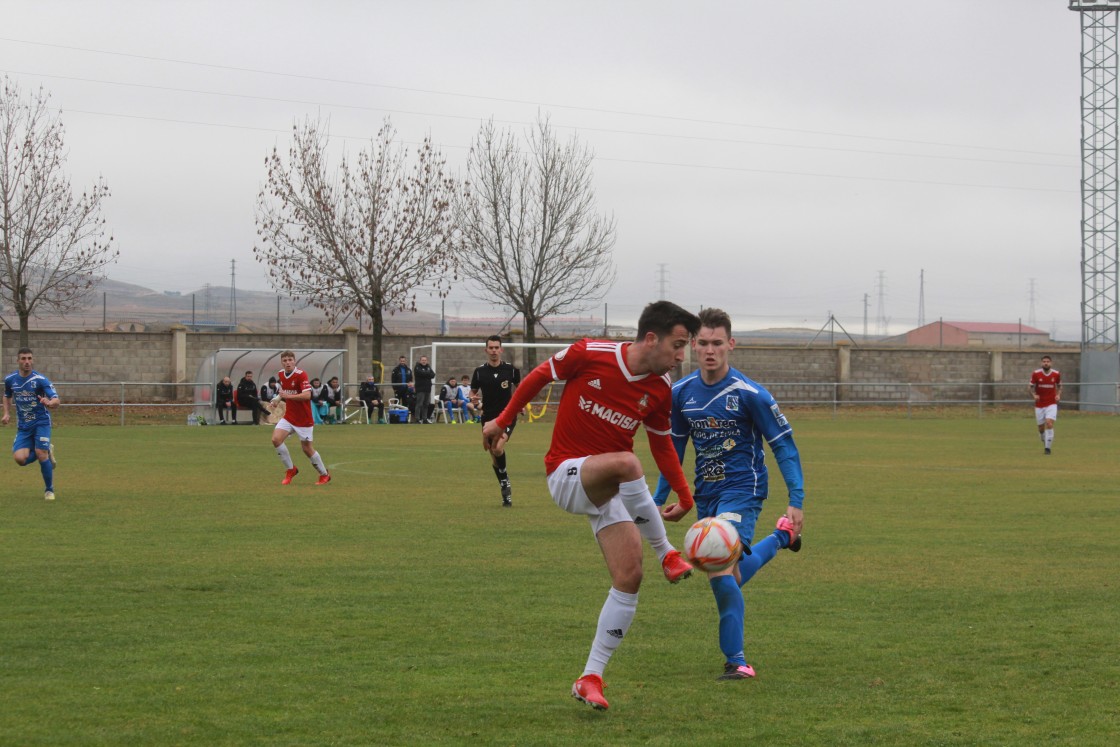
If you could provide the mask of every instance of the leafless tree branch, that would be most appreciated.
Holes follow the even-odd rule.
[[[286,160],[275,150],[265,159],[266,181],[258,197],[256,222],[260,241],[253,254],[266,267],[273,287],[322,310],[331,324],[358,309],[372,319],[375,357],[380,357],[384,313],[416,309],[416,289],[431,284],[441,298],[446,296],[459,271],[452,207],[461,188],[445,172],[445,161],[426,137],[411,162],[405,149],[397,144],[394,129],[387,120],[371,143],[352,160],[344,153],[336,170],[327,165],[328,125],[309,120],[293,129],[293,140]]]
[[[111,248],[112,236],[105,240],[105,221],[101,215],[101,202],[111,194],[101,178],[75,199],[65,167],[64,129],[60,115],[49,107],[49,95],[42,88],[25,98],[17,85],[5,76],[0,93],[0,268],[0,298],[11,304],[19,320],[21,345],[27,345],[30,317],[39,308],[64,314],[81,306],[100,277],[100,270],[117,259],[118,253]]]
[[[573,136],[567,143],[560,143],[546,118],[539,118],[523,151],[513,133],[497,131],[492,120],[481,127],[468,158],[468,195],[459,205],[458,222],[468,260],[464,265],[464,274],[477,282],[486,300],[504,302],[523,315],[526,342],[536,341],[536,326],[547,317],[584,310],[604,296],[617,277],[611,257],[616,234],[614,219],[597,215],[593,188],[592,153]]]

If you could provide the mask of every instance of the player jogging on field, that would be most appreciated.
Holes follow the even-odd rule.
[[[521,379],[520,371],[511,364],[502,360],[502,341],[500,336],[495,334],[486,339],[487,362],[475,369],[470,382],[470,400],[477,409],[480,395],[482,410],[481,421],[484,425],[498,417],[509,402]],[[503,507],[512,507],[512,491],[507,469],[505,448],[517,421],[515,416],[489,449],[494,473],[499,483]]]
[[[5,377],[4,390],[2,424],[7,425],[10,421],[10,407],[14,402],[17,419],[17,431],[13,444],[13,458],[18,465],[27,466],[38,460],[45,487],[44,499],[50,501],[55,499],[53,487],[53,471],[57,463],[54,454],[50,411],[59,406],[60,401],[50,381],[44,376],[33,369],[33,351],[27,347],[18,349],[18,370]]]
[[[696,453],[695,498],[698,518],[721,517],[737,527],[745,552],[729,569],[708,574],[719,615],[719,645],[725,657],[724,672],[716,679],[733,680],[755,677],[755,670],[745,661],[744,646],[745,605],[741,587],[782,548],[800,551],[804,491],[800,459],[790,426],[768,391],[729,365],[728,356],[734,346],[729,315],[711,307],[700,312],[701,328],[693,344],[699,360],[699,370],[681,379],[672,389],[672,439],[682,461],[690,436]],[[789,507],[778,521],[776,531],[751,546],[755,525],[768,491],[767,469],[764,463],[764,444],[770,444],[789,493]],[[664,478],[660,479],[654,501],[663,504],[670,488]],[[679,507],[671,507],[663,513],[670,521]]]
[[[572,696],[602,711],[609,707],[603,695],[602,675],[609,659],[629,629],[635,614],[642,575],[642,537],[656,551],[667,579],[673,584],[689,575],[693,569],[669,543],[663,522],[645,482],[642,465],[633,450],[635,431],[644,424],[653,456],[680,498],[679,520],[694,503],[669,436],[670,381],[666,373],[682,361],[687,344],[700,326],[696,316],[669,301],[657,301],[642,310],[635,342],[612,342],[583,339],[558,352],[527,375],[499,416],[483,426],[483,447],[490,451],[524,406],[550,381],[565,380],[546,462],[548,488],[556,504],[570,513],[588,515],[613,583],[599,615],[598,624],[583,674],[573,685]]]
[[[294,465],[284,440],[294,431],[300,441],[303,451],[320,475],[316,485],[328,484],[331,478],[319,454],[313,446],[313,417],[311,409],[311,386],[307,374],[296,366],[296,359],[293,351],[283,351],[281,355],[282,368],[277,377],[279,392],[278,397],[285,402],[285,414],[276,425],[272,435],[272,443],[286,469],[285,477],[281,481],[281,485],[288,485],[299,471]]]
[[[1036,420],[1040,437],[1044,446],[1044,454],[1050,455],[1054,436],[1054,427],[1061,395],[1061,373],[1052,367],[1051,356],[1045,355],[1041,357],[1041,368],[1035,370],[1031,377],[1029,387],[1034,399]]]

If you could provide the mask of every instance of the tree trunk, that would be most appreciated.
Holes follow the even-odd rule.
[[[531,344],[536,342],[536,318],[532,317],[528,315],[524,315],[524,329],[523,342]],[[524,363],[523,372],[533,371],[537,364],[537,349],[533,347],[525,347]]]
[[[384,316],[380,305],[370,309],[372,344],[372,360],[382,363],[382,367],[379,373],[383,375],[384,371],[386,367],[382,359],[383,331],[383,320]],[[386,383],[379,379],[378,383]]]
[[[19,348],[30,347],[29,342],[29,320],[30,312],[25,310],[18,310],[19,322]]]

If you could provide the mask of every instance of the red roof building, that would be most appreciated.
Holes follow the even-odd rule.
[[[1019,323],[937,321],[912,330],[905,335],[907,345],[923,347],[983,347],[987,348],[1040,346],[1051,344],[1050,335],[1045,331]]]

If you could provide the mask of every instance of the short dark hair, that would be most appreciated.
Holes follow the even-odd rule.
[[[1043,355],[1040,360],[1052,360],[1051,356],[1049,355]]]
[[[17,355],[32,354],[33,356],[33,350],[28,347],[23,347],[18,350]]]
[[[712,329],[722,328],[726,330],[728,337],[732,336],[731,325],[731,320],[729,315],[721,309],[710,307],[702,310],[698,316],[701,323],[701,327],[706,327]]]
[[[492,334],[486,338],[486,342],[495,341],[502,345],[502,339],[500,335],[496,334]]]
[[[683,325],[691,336],[695,336],[700,328],[700,318],[683,308],[669,301],[662,300],[648,304],[643,310],[638,322],[637,339],[642,341],[648,333],[653,332],[659,339],[671,333],[677,325]]]

